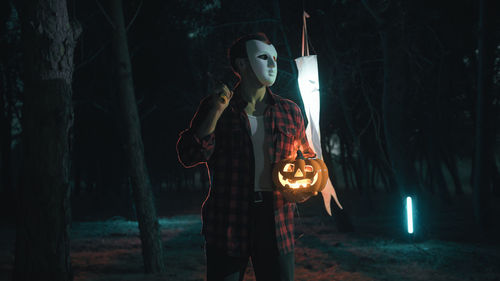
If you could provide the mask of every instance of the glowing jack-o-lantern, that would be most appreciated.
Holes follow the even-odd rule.
[[[325,187],[328,177],[328,171],[325,164],[321,159],[311,158],[305,158],[300,150],[298,150],[296,158],[285,159],[275,164],[273,171],[273,181],[277,188],[288,201],[297,202],[303,201],[306,195],[315,195]]]

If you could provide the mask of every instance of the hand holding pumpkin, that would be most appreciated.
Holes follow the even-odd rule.
[[[302,203],[306,201],[313,196],[317,195],[317,192],[314,193],[310,192],[303,191],[299,192],[285,192],[281,191],[281,193],[286,200],[287,201],[297,203]]]

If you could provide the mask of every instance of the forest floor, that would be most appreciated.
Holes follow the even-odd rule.
[[[321,195],[299,205],[299,216],[296,220],[296,280],[478,280],[500,280],[500,232],[496,228],[487,236],[480,237],[474,227],[471,203],[469,197],[453,198],[452,203],[444,204],[440,200],[421,197],[415,229],[418,235],[412,239],[405,234],[402,223],[404,212],[398,196],[387,194],[360,195],[355,192],[339,192],[346,212],[330,218],[323,210]],[[205,262],[199,212],[202,197],[193,197],[193,193],[173,193],[158,201],[162,237],[165,250],[167,273],[159,275],[144,275],[143,270],[140,243],[137,223],[118,216],[103,218],[96,209],[94,214],[88,213],[85,220],[74,221],[71,228],[71,258],[75,281],[101,281],[124,280],[128,281],[151,280],[204,280]],[[14,256],[15,229],[12,223],[1,223],[0,228],[0,280],[10,280]],[[250,262],[244,280],[254,280]],[[355,231],[349,231],[342,223],[348,217]],[[500,212],[496,205],[492,215],[495,219]],[[191,202],[184,205],[178,202]]]

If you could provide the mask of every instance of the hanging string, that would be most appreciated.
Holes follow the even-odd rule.
[[[302,39],[302,56],[307,55],[305,56],[309,56],[309,43],[307,31],[307,24],[306,19],[311,17],[310,16],[304,9],[303,14],[303,20]]]

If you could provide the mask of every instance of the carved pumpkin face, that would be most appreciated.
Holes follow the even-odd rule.
[[[292,199],[301,193],[311,193],[315,195],[324,188],[328,177],[328,173],[325,163],[320,159],[304,158],[301,151],[299,150],[296,158],[285,159],[275,164],[273,171],[273,179],[276,186],[285,196],[288,200],[295,201]]]
[[[315,184],[318,180],[318,164],[314,162],[310,161],[306,164],[306,160],[298,159],[293,162],[286,161],[282,163],[284,164],[277,172],[280,185],[290,188],[306,188],[310,186]]]

